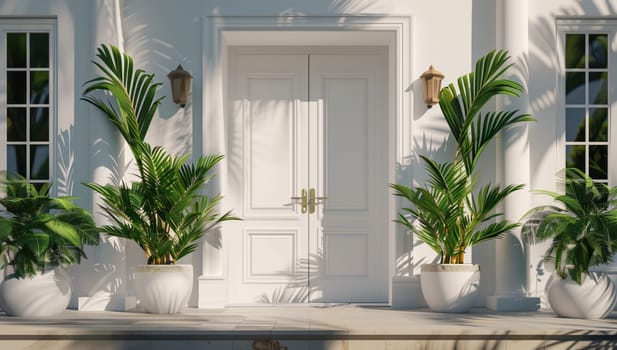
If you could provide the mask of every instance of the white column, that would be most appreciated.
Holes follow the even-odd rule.
[[[89,249],[88,258],[85,262],[79,277],[80,289],[81,294],[78,299],[78,309],[87,311],[114,310],[122,311],[135,307],[135,297],[127,297],[128,291],[127,286],[128,282],[126,246],[125,239],[103,236],[100,245]],[[123,141],[113,126],[98,109],[90,107],[90,167],[92,174],[92,181],[99,184],[119,183],[123,178],[126,171],[125,159],[123,155]],[[97,48],[102,44],[112,44],[119,47],[123,47],[119,0],[95,0],[92,4],[91,16],[93,24],[92,35],[92,45],[89,49],[94,61]],[[97,195],[93,194],[92,204],[94,221],[100,226],[109,222],[98,207],[103,202]],[[91,78],[102,73],[92,64]]]
[[[217,26],[221,19],[215,18],[205,18],[203,25],[204,44],[202,48],[202,54],[205,60],[203,67],[204,71],[203,90],[202,150],[202,154],[221,154],[227,157],[225,119],[223,86],[224,72],[221,67],[225,66],[227,52]],[[198,308],[221,308],[227,305],[227,298],[228,294],[226,274],[224,238],[222,234],[225,223],[223,223],[220,228],[207,234],[202,241],[201,254],[201,263],[202,273],[198,281]],[[208,185],[209,194],[227,193],[227,158],[224,158],[217,167],[217,175]],[[224,196],[219,207],[221,213],[231,209],[239,209],[228,207]]]
[[[495,241],[495,273],[494,278],[495,288],[494,295],[487,298],[487,307],[499,311],[523,311],[539,309],[539,298],[526,298],[526,261],[524,247],[520,239],[520,229],[507,234],[501,239]],[[497,5],[497,47],[508,50],[515,67],[508,72],[508,78],[518,81],[525,89],[525,93],[520,98],[498,98],[497,103],[497,110],[518,110],[522,113],[527,113],[529,102],[527,93],[528,71],[527,67],[529,35],[528,30],[528,0],[498,0]],[[504,207],[505,219],[516,223],[530,207],[529,187],[530,183],[530,152],[529,147],[528,122],[511,127],[505,131],[497,152],[498,162],[497,179],[502,185],[515,184],[524,184],[525,188],[512,194],[505,200]]]

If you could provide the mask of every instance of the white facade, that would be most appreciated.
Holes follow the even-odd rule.
[[[508,48],[517,67],[512,76],[527,87],[528,94],[515,101],[497,101],[495,105],[516,108],[531,113],[538,121],[509,133],[484,158],[484,179],[501,183],[526,183],[526,188],[504,204],[507,219],[515,220],[543,199],[530,195],[527,189],[556,189],[555,173],[564,167],[563,35],[570,30],[610,32],[617,21],[617,1],[440,0],[426,1],[376,0],[255,1],[237,0],[193,0],[175,1],[153,0],[0,0],[0,21],[51,19],[54,26],[55,70],[55,117],[52,127],[52,142],[55,146],[52,174],[58,193],[79,196],[79,204],[94,211],[98,224],[105,221],[96,208],[97,199],[80,183],[94,181],[105,183],[116,177],[130,179],[130,170],[118,137],[100,114],[80,99],[84,82],[97,74],[91,62],[100,43],[116,44],[135,59],[137,65],[156,75],[156,80],[165,83],[159,93],[170,95],[166,74],[180,64],[194,76],[189,104],[182,109],[166,97],[151,128],[150,140],[174,151],[198,154],[221,152],[227,157],[219,170],[216,190],[228,199],[223,205],[241,214],[245,209],[234,206],[234,160],[230,117],[233,113],[233,79],[240,79],[233,61],[239,55],[275,55],[267,59],[274,66],[283,66],[283,56],[339,55],[360,56],[375,50],[383,54],[383,65],[376,69],[384,83],[382,134],[378,135],[385,171],[376,175],[384,186],[364,185],[371,198],[388,193],[387,182],[422,184],[424,173],[416,155],[425,153],[445,160],[453,148],[438,107],[427,109],[423,102],[420,74],[432,64],[446,75],[444,85],[473,69],[473,62],[494,48]],[[380,286],[375,298],[353,299],[353,288],[342,280],[339,286],[350,288],[350,298],[323,299],[327,302],[375,302],[407,307],[424,306],[418,283],[419,265],[434,260],[434,254],[396,226],[397,202],[389,193],[380,205],[384,219],[373,239],[383,244],[379,249],[369,240],[344,241],[359,249],[377,249],[381,275],[369,282]],[[525,308],[526,297],[541,297],[547,274],[539,264],[544,247],[525,247],[515,235],[474,247],[470,259],[482,266],[481,298],[476,304],[502,310]],[[248,231],[235,223],[221,227],[221,237],[209,236],[201,249],[185,261],[194,265],[196,278],[191,304],[200,307],[216,307],[252,301],[233,297],[244,284],[252,284],[246,260],[246,239],[234,236]],[[142,253],[132,243],[108,238],[99,246],[89,250],[89,259],[71,270],[75,285],[73,306],[85,309],[122,309],[131,305],[131,266],[145,262]],[[355,264],[351,275],[366,276],[374,264],[351,255]],[[302,240],[292,234],[274,242],[284,247]],[[608,182],[616,185],[615,161],[608,162]],[[267,274],[286,264],[281,261],[259,267]],[[615,115],[612,102],[617,96],[609,96],[609,116]],[[608,56],[617,55],[613,39]],[[280,302],[310,301],[283,297]],[[323,235],[311,238],[319,245]],[[357,269],[358,264],[370,264],[366,269]],[[311,248],[298,255],[307,258]],[[367,122],[363,135],[371,134]],[[270,230],[278,224],[271,220]]]

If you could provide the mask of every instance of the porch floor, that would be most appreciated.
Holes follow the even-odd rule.
[[[183,314],[169,315],[155,315],[136,312],[82,312],[70,310],[58,317],[39,319],[0,316],[0,349],[164,349],[171,350],[194,349],[250,350],[302,350],[317,349],[340,350],[367,349],[375,350],[432,349],[607,349],[617,348],[617,312],[602,320],[583,320],[559,318],[550,312],[498,313],[485,309],[475,309],[465,314],[450,314],[434,313],[424,309],[401,310],[382,307],[340,305],[336,306],[234,307],[217,310],[186,309]]]

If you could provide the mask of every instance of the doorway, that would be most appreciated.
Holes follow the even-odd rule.
[[[383,47],[338,48],[334,47],[291,48],[235,47],[229,50],[227,70],[228,176],[229,182],[225,200],[243,220],[227,224],[223,236],[227,256],[228,304],[281,303],[388,303],[388,297],[388,126],[388,64],[387,49]]]

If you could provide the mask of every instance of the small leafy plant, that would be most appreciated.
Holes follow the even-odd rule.
[[[89,212],[73,204],[73,197],[59,197],[53,198],[49,196],[49,184],[43,184],[39,190],[23,178],[16,175],[8,176],[4,172],[2,182],[4,195],[0,200],[2,207],[0,215],[0,267],[4,268],[8,266],[12,267],[14,276],[18,278],[30,277],[43,272],[48,268],[71,265],[80,262],[81,258],[86,256],[83,249],[85,245],[95,245],[99,243],[99,231],[93,221]]]
[[[617,187],[610,187],[602,183],[595,182],[587,175],[578,169],[569,167],[565,171],[565,194],[548,191],[534,191],[553,198],[559,205],[545,205],[534,208],[525,215],[527,219],[522,228],[522,237],[528,242],[533,243],[553,240],[545,255],[545,261],[554,263],[555,270],[563,280],[569,277],[580,285],[584,275],[588,275],[590,267],[605,264],[610,262],[617,249]]]
[[[508,185],[503,188],[490,184],[479,187],[477,169],[480,157],[487,146],[500,133],[513,124],[535,120],[529,115],[514,111],[483,112],[484,105],[499,94],[517,97],[523,92],[523,87],[516,82],[502,77],[511,64],[506,64],[509,58],[506,50],[494,50],[478,60],[474,71],[457,79],[457,85],[451,84],[441,90],[439,105],[457,146],[454,158],[451,162],[439,163],[424,156],[420,156],[429,175],[429,179],[425,186],[411,187],[401,184],[391,184],[394,194],[405,199],[412,206],[403,208],[397,221],[414,233],[440,256],[440,264],[459,264],[464,262],[464,255],[466,248],[487,240],[499,237],[504,233],[520,225],[506,220],[496,220],[504,214],[494,211],[508,195],[522,188],[522,185]]]

